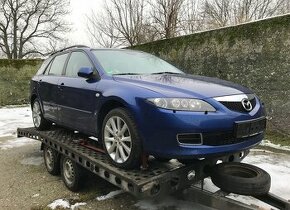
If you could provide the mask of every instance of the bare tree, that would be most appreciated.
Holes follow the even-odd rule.
[[[151,1],[149,0],[148,2],[151,6],[151,10],[150,15],[152,19],[153,23],[152,27],[155,27],[155,30],[160,32],[159,33],[161,34],[162,38],[170,38],[174,37],[178,34],[180,19],[180,14],[182,10],[183,2],[184,4],[185,0],[157,0]]]
[[[6,55],[10,59],[21,59],[21,58],[37,54],[43,54],[45,50],[45,45],[50,41],[56,42],[63,39],[62,34],[69,30],[69,25],[65,22],[63,18],[68,12],[65,8],[69,5],[67,0],[57,1],[59,0],[0,0],[0,48]]]
[[[92,45],[96,45],[96,43],[101,46],[107,48],[118,47],[122,45],[124,41],[122,39],[120,32],[116,29],[114,25],[114,21],[112,21],[112,19],[107,18],[108,14],[107,13],[103,14],[101,13],[97,15],[95,15],[96,13],[92,11],[90,16],[87,16],[87,30],[89,34],[90,41]]]
[[[206,15],[207,23],[211,28],[227,26],[228,25],[234,25],[250,21],[264,18],[269,17],[287,12],[288,10],[284,8],[289,4],[288,0],[204,0],[203,7],[203,13]]]
[[[144,22],[145,22],[144,17],[145,0],[108,0],[104,2],[104,6],[103,13],[97,16],[93,14],[93,10],[91,16],[87,18],[88,22],[87,29],[91,37],[91,42],[97,43],[102,46],[109,47],[114,47],[122,45],[128,45],[132,46],[144,42],[143,30]]]
[[[206,28],[205,23],[205,16],[203,12],[202,11],[202,7],[201,7],[203,0],[186,0],[182,7],[181,11],[180,20],[181,23],[180,23],[182,30],[181,34],[191,34],[195,32],[200,31]]]

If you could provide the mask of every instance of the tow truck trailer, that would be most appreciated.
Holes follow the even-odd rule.
[[[155,197],[166,194],[173,194],[179,198],[182,194],[182,199],[190,200],[199,204],[216,209],[257,209],[257,206],[251,206],[226,197],[230,193],[220,190],[214,193],[207,191],[203,189],[203,180],[210,176],[210,169],[220,162],[226,163],[229,162],[239,162],[247,155],[249,151],[240,152],[233,154],[216,157],[209,159],[197,160],[190,164],[186,165],[182,164],[177,161],[162,162],[149,158],[149,164],[147,164],[147,159],[142,162],[143,169],[127,170],[115,167],[108,159],[96,140],[76,132],[54,126],[52,129],[45,131],[37,131],[34,127],[28,128],[17,128],[17,137],[25,137],[37,140],[41,142],[41,147],[44,151],[44,160],[49,173],[56,175],[59,169],[62,174],[65,185],[71,190],[76,190],[76,182],[79,182],[77,174],[84,168],[106,180],[116,186],[130,193],[139,198],[148,197]],[[276,208],[281,209],[290,210],[290,202],[271,193],[268,193],[254,197]],[[66,160],[66,164],[61,166],[60,162]],[[57,166],[49,169],[48,165],[53,165]],[[73,172],[74,180],[69,179]]]

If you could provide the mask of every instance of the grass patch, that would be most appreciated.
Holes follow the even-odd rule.
[[[285,134],[275,131],[271,130],[267,130],[266,133],[265,139],[270,141],[274,144],[280,144],[282,146],[290,146],[290,135]]]
[[[0,106],[22,104],[29,103],[30,80],[35,74],[41,63],[40,59],[30,63],[24,60],[21,66],[22,60],[17,60],[15,61],[11,60],[7,60],[7,61],[11,62],[6,65],[0,65]]]

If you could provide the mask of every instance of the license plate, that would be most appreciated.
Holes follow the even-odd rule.
[[[235,134],[236,138],[243,138],[256,135],[257,134],[262,133],[266,128],[266,118],[262,117],[264,118],[259,118],[254,120],[244,121],[235,122]]]

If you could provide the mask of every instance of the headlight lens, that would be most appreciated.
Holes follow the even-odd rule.
[[[156,106],[161,108],[175,110],[187,111],[204,112],[206,111],[211,112],[215,112],[216,110],[215,108],[208,103],[202,100],[197,99],[179,98],[151,98],[146,100],[152,103]]]

